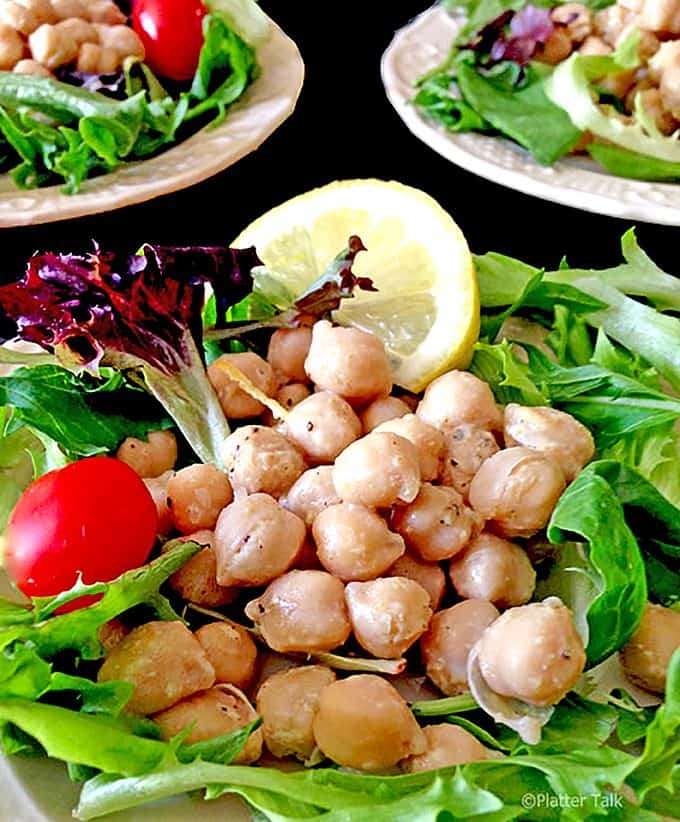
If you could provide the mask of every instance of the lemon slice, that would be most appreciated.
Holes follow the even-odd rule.
[[[336,322],[361,328],[382,338],[388,352],[396,383],[415,392],[421,390],[435,377],[451,368],[465,368],[469,364],[479,332],[479,296],[473,261],[464,236],[452,218],[428,194],[395,182],[368,179],[335,182],[294,198],[264,214],[241,233],[234,243],[235,247],[255,246],[267,269],[294,294],[300,294],[324,272],[335,256],[347,246],[350,235],[358,235],[368,249],[357,256],[354,273],[372,278],[378,292],[357,291],[355,300],[346,300],[333,317]]]

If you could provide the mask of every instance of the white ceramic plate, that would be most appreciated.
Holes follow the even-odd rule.
[[[141,202],[191,186],[219,173],[259,147],[270,134],[289,117],[295,107],[304,80],[304,65],[296,44],[272,21],[269,39],[257,49],[257,58],[262,72],[238,104],[230,110],[224,122],[217,128],[207,128],[155,158],[126,166],[113,173],[85,182],[80,193],[73,195],[64,195],[57,186],[27,191],[18,190],[8,175],[0,175],[0,228],[52,222],[103,212]]]
[[[389,100],[412,133],[446,159],[478,175],[524,193],[581,209],[626,219],[680,226],[680,184],[656,183],[630,180],[609,175],[589,159],[567,158],[549,167],[538,165],[526,151],[508,140],[471,133],[453,133],[423,117],[410,101],[414,95],[414,83],[424,74],[441,63],[447,55],[461,22],[439,7],[435,7],[422,14],[395,35],[382,60],[382,78]]]

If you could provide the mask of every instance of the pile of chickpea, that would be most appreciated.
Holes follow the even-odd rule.
[[[55,70],[64,67],[73,67],[86,74],[106,74],[118,71],[128,57],[144,59],[145,49],[140,39],[132,28],[127,25],[127,18],[113,0],[0,0],[0,71],[12,71],[18,74],[52,77]]]
[[[555,28],[536,56],[539,61],[554,65],[566,60],[573,52],[589,56],[609,56],[636,30],[639,40],[638,51],[640,63],[637,67],[595,79],[597,86],[620,99],[625,111],[617,116],[629,125],[636,108],[640,105],[664,135],[672,135],[680,125],[680,3],[676,0],[618,0],[600,11],[594,11],[580,2],[569,2],[553,7],[551,17]],[[577,145],[577,150],[582,150],[594,138],[587,134]]]
[[[178,448],[171,432],[153,432],[147,442],[128,438],[116,454],[144,477],[158,510],[163,536],[177,532],[206,546],[170,579],[180,597],[206,610],[227,607],[253,621],[251,630],[227,621],[212,621],[193,632],[179,622],[150,622],[129,632],[119,623],[109,624],[102,638],[108,650],[98,679],[131,681],[136,687],[128,710],[153,717],[167,739],[194,722],[186,743],[222,735],[261,716],[262,724],[238,758],[243,764],[258,761],[265,745],[271,757],[294,757],[308,763],[325,759],[361,771],[418,771],[498,756],[462,728],[445,723],[420,728],[399,689],[404,682],[372,674],[337,675],[328,665],[306,663],[305,657],[338,650],[392,660],[408,655],[412,674],[423,670],[430,682],[446,696],[466,693],[468,658],[473,647],[483,679],[495,693],[537,706],[554,705],[574,686],[585,665],[584,648],[569,610],[556,599],[531,603],[537,577],[524,541],[544,528],[564,488],[594,455],[592,435],[571,416],[550,408],[498,407],[489,386],[468,372],[451,371],[432,381],[422,397],[394,394],[388,358],[380,340],[360,330],[318,322],[314,326],[275,331],[266,360],[251,352],[223,355],[207,371],[228,419],[246,421],[224,441],[224,470],[200,463],[174,471]],[[651,605],[640,629],[623,654],[624,664],[640,686],[660,692],[673,646],[680,642],[680,614]],[[222,363],[227,361],[286,410],[280,420],[235,382]]]

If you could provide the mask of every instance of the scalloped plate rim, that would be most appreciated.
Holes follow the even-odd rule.
[[[197,184],[223,171],[259,147],[293,112],[303,85],[305,70],[301,55],[295,43],[270,19],[271,32],[269,38],[259,49],[260,74],[239,103],[230,109],[224,122],[215,128],[206,127],[191,137],[152,159],[127,165],[112,173],[85,182],[81,193],[70,195],[63,194],[58,186],[27,190],[16,189],[8,175],[0,175],[0,229],[49,223],[101,213],[144,202]]]
[[[453,133],[424,117],[410,102],[413,95],[413,82],[444,59],[460,23],[460,18],[455,18],[443,8],[435,6],[418,15],[408,24],[396,32],[381,61],[381,76],[388,99],[409,130],[419,139],[449,161],[477,175],[517,191],[581,210],[624,219],[680,226],[680,184],[660,183],[632,180],[611,175],[599,169],[593,161],[580,158],[566,158],[549,167],[541,166],[523,149],[507,139],[472,133]]]

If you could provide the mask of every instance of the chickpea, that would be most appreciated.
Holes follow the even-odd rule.
[[[382,341],[373,335],[355,328],[333,327],[329,321],[320,321],[314,325],[311,345],[305,363],[305,370],[310,379],[321,389],[332,391],[354,404],[363,404],[389,394],[392,388],[392,378],[388,360]]]
[[[233,500],[233,493],[230,482],[225,474],[214,466],[209,464],[195,464],[186,467],[177,472],[170,478],[167,489],[168,503],[176,529],[185,534],[191,533],[202,529],[210,529],[214,527],[221,510]]]
[[[217,558],[217,579],[220,585],[256,586],[266,584],[288,570],[296,560],[303,546],[306,530],[305,523],[293,514],[283,509],[272,497],[262,493],[238,499],[224,509],[219,517],[215,532],[215,547]]]
[[[32,12],[25,6],[11,0],[4,0],[0,5],[0,25],[5,25],[21,35],[26,36],[30,34],[38,27],[38,23]]]
[[[502,418],[489,385],[468,372],[453,370],[437,378],[428,386],[416,411],[417,416],[430,425],[443,431],[466,424],[470,424],[488,430],[502,430]]]
[[[135,31],[130,27],[123,24],[117,25],[98,25],[97,29],[99,37],[99,41],[103,47],[110,49],[118,54],[119,58],[124,58],[130,56],[143,60],[145,56],[145,49],[141,40]]]
[[[549,65],[556,65],[566,59],[572,53],[572,40],[567,31],[562,28],[554,28],[544,43],[538,45],[533,59]]]
[[[611,54],[613,50],[612,46],[607,43],[600,37],[591,35],[584,40],[578,50],[580,54],[588,56],[605,56]]]
[[[453,487],[467,500],[471,481],[485,460],[500,450],[497,441],[492,433],[484,429],[468,424],[464,424],[446,432],[439,479],[445,485]]]
[[[319,560],[326,569],[344,581],[364,581],[373,579],[386,571],[406,550],[402,537],[390,531],[385,522],[378,514],[362,506],[343,503],[330,506],[319,513],[313,523],[312,530]]]
[[[312,342],[312,329],[307,327],[286,329],[277,329],[271,336],[268,348],[267,359],[277,375],[285,382],[307,382],[307,375],[305,371],[305,362]]]
[[[193,541],[206,546],[203,550],[192,557],[170,577],[169,583],[173,590],[186,601],[208,608],[220,607],[233,601],[239,592],[235,589],[220,586],[217,581],[217,562],[214,546],[214,533],[209,530],[202,530],[183,537],[183,541]]]
[[[449,576],[458,595],[465,599],[486,599],[499,608],[506,608],[524,604],[530,600],[535,588],[536,574],[525,551],[517,545],[488,533],[482,533],[468,545],[466,549],[452,560],[449,569]]]
[[[438,564],[424,562],[412,554],[406,553],[387,570],[388,576],[403,577],[415,581],[427,591],[430,599],[430,606],[434,612],[439,608],[445,592],[446,580],[444,572]]]
[[[97,632],[98,639],[104,650],[106,656],[130,633],[130,629],[118,618],[114,618],[100,625]]]
[[[429,593],[415,581],[402,577],[395,576],[364,582],[353,582],[348,584],[345,590],[345,596],[353,632],[360,645],[369,653],[376,657],[395,659],[401,657],[426,630],[432,616]]]
[[[397,503],[411,503],[416,497],[421,485],[419,455],[415,446],[402,436],[385,432],[373,432],[348,446],[337,458],[333,470],[333,482],[338,493],[343,501],[373,507],[387,508]]]
[[[167,502],[168,498],[167,489],[170,478],[175,475],[173,471],[167,471],[156,478],[144,479],[144,483],[152,498],[156,507],[158,522],[157,530],[159,535],[165,536],[173,530],[174,525],[171,512]]]
[[[676,118],[680,118],[680,41],[676,39],[662,43],[656,54],[650,59],[648,64],[650,76],[658,82],[661,102],[664,108]]]
[[[621,650],[621,660],[625,673],[632,682],[646,690],[663,694],[666,689],[667,672],[671,657],[680,645],[680,612],[657,605],[647,603],[641,621],[633,635]]]
[[[283,434],[266,426],[248,425],[239,428],[226,438],[222,447],[222,458],[230,480],[235,488],[242,489],[251,494],[261,492],[277,497],[283,495],[303,473],[306,467],[303,457],[288,438]]]
[[[641,3],[639,23],[641,29],[673,34],[680,34],[680,10],[674,0],[645,0]],[[612,43],[617,46],[621,38],[622,31],[619,31],[619,41]]]
[[[479,527],[478,517],[465,505],[462,497],[453,488],[423,484],[418,495],[412,503],[397,509],[392,513],[391,525],[404,539],[409,547],[421,558],[426,561],[435,562],[450,558],[462,550],[474,535]]]
[[[152,621],[135,628],[118,644],[114,647],[98,671],[97,682],[120,681],[134,683],[135,689],[125,709],[135,714],[145,715],[164,710],[184,698],[194,693],[211,687],[215,680],[215,673],[200,644],[191,632],[179,621],[170,622]]]
[[[80,46],[77,63],[77,70],[87,74],[108,74],[116,71],[120,62],[118,53],[108,48],[104,48],[98,44],[85,42]]]
[[[402,417],[388,421],[378,426],[374,431],[392,433],[404,438],[413,444],[417,451],[419,460],[421,478],[424,483],[434,480],[438,477],[441,459],[444,449],[444,437],[441,432],[424,422],[414,414],[409,414]]]
[[[553,599],[509,609],[486,629],[477,646],[479,666],[483,678],[489,687],[498,694],[539,706],[548,706],[559,702],[575,684],[584,668],[586,659],[582,641],[575,628],[571,613],[559,600]]]
[[[552,9],[551,14],[551,18],[553,22],[564,29],[571,40],[575,43],[581,42],[591,34],[593,27],[592,14],[589,8],[578,2],[569,2]]]
[[[389,396],[374,400],[362,412],[360,416],[363,431],[366,435],[382,424],[391,420],[406,416],[412,412],[407,404],[397,397]]]
[[[11,71],[24,55],[24,42],[18,32],[4,23],[0,23],[0,71]]]
[[[486,630],[499,616],[498,610],[488,601],[470,599],[459,603],[434,615],[428,630],[421,639],[420,645],[427,675],[432,682],[446,695],[453,696],[467,692],[467,662],[470,651]]]
[[[156,478],[168,471],[174,469],[177,458],[177,442],[175,436],[171,431],[163,430],[149,431],[146,441],[133,437],[127,437],[121,444],[116,453],[117,458],[128,465],[143,478]]]
[[[285,420],[285,431],[290,440],[303,451],[311,463],[331,463],[348,446],[360,437],[362,432],[360,421],[350,405],[339,396],[328,391],[321,391],[310,396],[295,406]]]
[[[56,24],[55,28],[65,36],[70,38],[76,42],[78,46],[86,43],[95,44],[99,42],[99,35],[95,26],[80,18],[69,18]]]
[[[321,692],[318,710],[313,722],[314,738],[321,751],[331,760],[342,766],[367,771],[376,771],[391,768],[407,756],[423,753],[426,749],[426,739],[405,701],[390,683],[376,675],[354,675],[329,685]]]
[[[303,761],[308,760],[312,757],[316,746],[313,733],[313,721],[317,711],[322,690],[337,680],[333,670],[321,665],[310,665],[277,672],[265,680],[257,692],[257,713],[262,717],[264,740],[269,751],[277,758],[293,756]]]
[[[593,438],[587,428],[567,413],[548,407],[525,407],[510,403],[505,409],[504,420],[504,435],[506,447],[519,446],[536,450],[559,465],[568,482],[572,481],[586,464],[592,459],[595,449]]]
[[[48,69],[53,70],[73,62],[78,54],[78,44],[55,26],[48,24],[43,24],[29,36],[29,45],[33,59],[40,63]]]
[[[317,515],[326,508],[341,502],[333,483],[333,466],[320,466],[304,472],[281,499],[280,504],[285,508],[300,517],[308,526],[312,525]]]
[[[273,650],[282,653],[296,652],[309,653],[332,650],[343,644],[349,637],[351,629],[344,598],[344,587],[341,581],[324,571],[308,570],[293,570],[274,580],[259,598],[248,603],[244,612],[256,624],[268,646]]]
[[[241,689],[247,688],[254,679],[257,661],[257,646],[247,631],[239,626],[225,622],[215,622],[204,625],[194,633],[214,669],[217,683],[230,683]]]
[[[38,76],[51,78],[53,76],[50,71],[37,62],[31,59],[22,59],[15,65],[13,70],[15,74]]]
[[[427,748],[424,753],[407,758],[401,764],[402,769],[409,773],[422,772],[474,762],[497,758],[496,752],[487,748],[470,733],[459,726],[447,723],[426,726],[423,730],[427,743]]]
[[[626,103],[627,110],[633,111],[635,106],[635,100],[639,93],[641,105],[648,115],[652,117],[658,129],[665,135],[669,135],[676,131],[678,127],[678,122],[672,114],[665,109],[659,88],[645,88],[641,90],[636,86],[627,94]]]
[[[59,20],[63,20],[75,18],[83,20],[87,19],[87,4],[81,0],[51,0],[52,11],[55,17]]]
[[[230,419],[244,419],[262,414],[265,409],[263,405],[240,388],[219,365],[222,362],[229,363],[237,368],[254,385],[270,397],[276,393],[276,380],[272,366],[252,351],[223,355],[213,362],[207,369],[208,377],[217,395],[226,417]]]
[[[300,403],[311,395],[309,388],[305,385],[301,383],[291,383],[283,386],[276,394],[275,398],[280,405],[287,410],[291,410]],[[271,426],[277,426],[280,424],[269,409],[265,409],[261,419],[264,425]]]
[[[492,521],[493,528],[504,536],[531,536],[546,525],[566,485],[564,475],[558,464],[529,448],[513,447],[498,452],[484,462],[470,485],[470,505],[484,518]]]
[[[169,741],[192,725],[192,729],[184,739],[182,744],[190,744],[207,740],[230,733],[251,723],[258,718],[255,710],[245,695],[237,688],[232,685],[220,684],[184,699],[171,707],[154,715],[153,720],[160,726],[162,739]],[[262,730],[258,729],[252,733],[247,742],[234,761],[234,764],[248,765],[254,762],[261,757],[263,739]]]
[[[276,395],[277,400],[285,409],[290,410],[298,405],[298,404],[311,395],[311,391],[305,384],[299,383],[290,383],[279,390]]]
[[[55,22],[56,18],[50,0],[15,0],[15,2],[24,7],[30,12],[36,23],[36,27]]]
[[[127,19],[113,0],[96,0],[93,2],[88,2],[86,11],[90,21],[111,26],[124,25]]]

